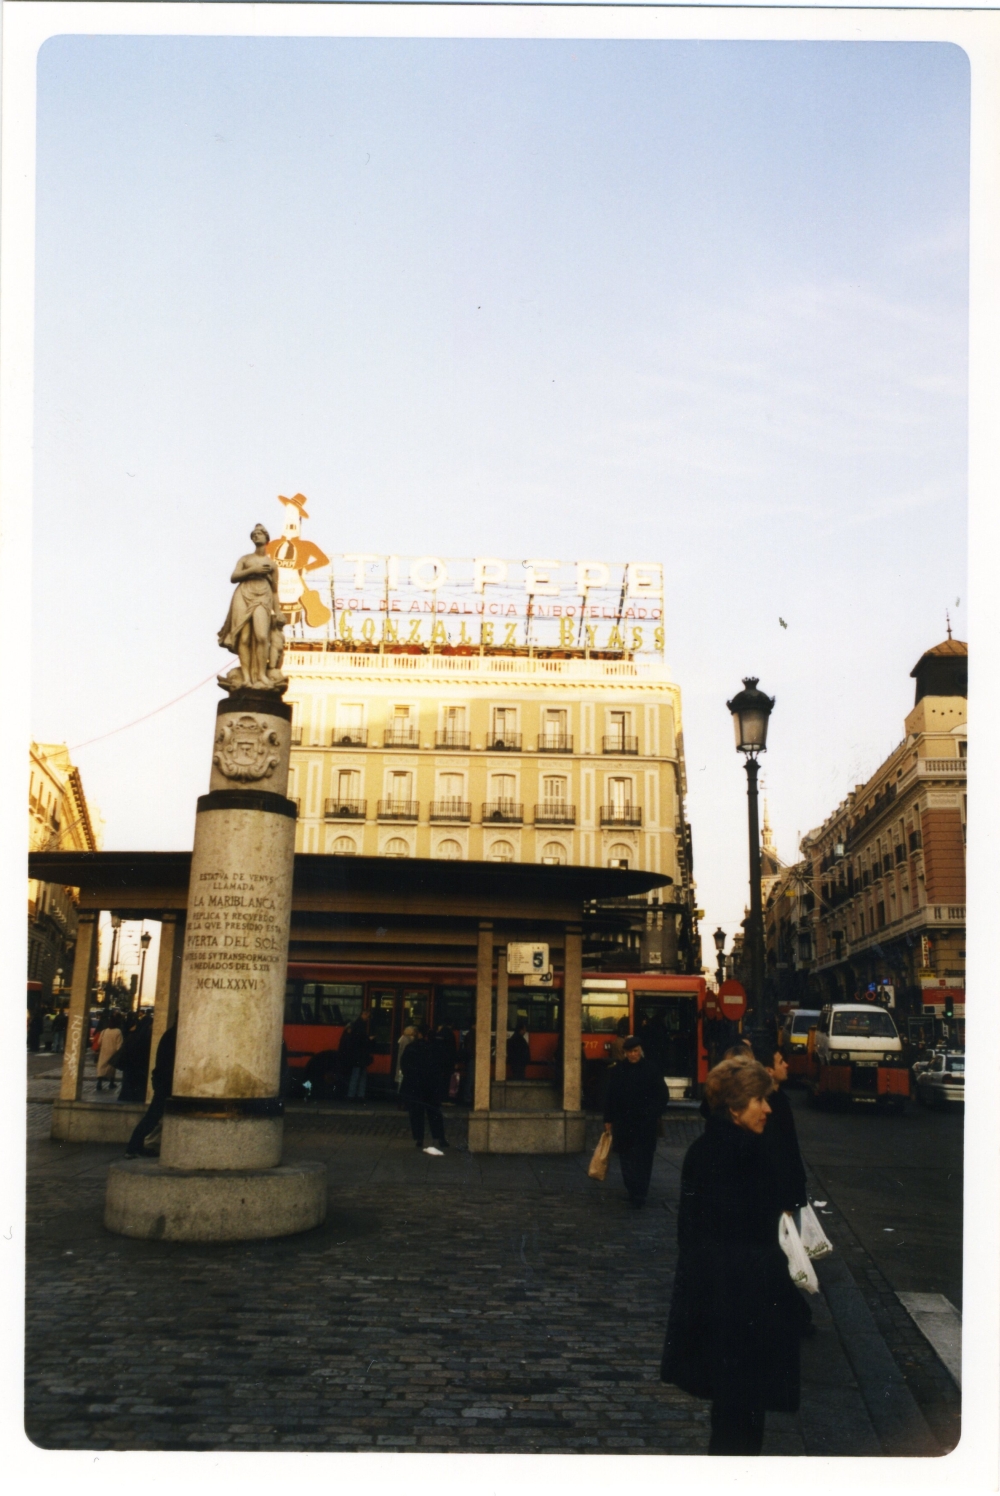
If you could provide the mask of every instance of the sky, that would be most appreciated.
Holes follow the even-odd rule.
[[[45,43],[38,64],[32,732],[40,740],[69,742],[112,849],[190,847],[196,796],[206,790],[217,688],[190,689],[234,661],[215,646],[230,594],[229,574],[255,520],[280,529],[279,493],[309,496],[307,536],[335,552],[661,560],[665,566],[666,659],[682,691],[695,873],[706,929],[735,930],[748,897],[745,780],[725,704],[750,673],[777,699],[762,776],[779,854],[785,859],[902,737],[918,656],[945,636],[945,612],[965,639],[969,73],[965,53],[950,44],[62,38]],[[173,706],[124,731],[113,731],[189,692]]]

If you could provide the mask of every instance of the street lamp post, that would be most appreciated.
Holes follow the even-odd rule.
[[[764,945],[757,779],[759,754],[765,751],[769,718],[776,701],[757,689],[757,677],[743,678],[744,689],[726,704],[733,717],[737,750],[744,754],[747,780],[750,868],[750,917],[746,932],[749,937],[752,1011],[751,1028],[765,1028],[774,1015],[765,1010]]]
[[[106,1009],[109,1011],[114,999],[114,974],[117,958],[119,934],[122,923],[122,919],[119,915],[111,914],[110,919],[112,930],[111,947],[106,985]]]
[[[141,952],[136,1011],[141,1013],[144,974],[147,952],[152,939],[150,933],[143,930],[140,939]]]
[[[714,932],[713,939],[716,947],[717,955],[717,965],[716,976],[717,980],[720,985],[724,979],[724,949],[726,937],[725,933],[720,927]]]

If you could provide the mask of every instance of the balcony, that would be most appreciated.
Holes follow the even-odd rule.
[[[495,823],[522,824],[523,820],[523,805],[512,801],[503,800],[494,802],[490,802],[482,804],[482,820],[484,824]]]
[[[575,824],[576,816],[576,806],[560,802],[551,802],[534,806],[534,821],[536,825],[566,826]]]
[[[394,726],[385,730],[383,744],[385,748],[419,748],[419,733],[417,727],[408,725],[402,726]]]
[[[431,802],[430,817],[431,822],[460,822],[469,823],[471,816],[471,803],[452,798]]]
[[[520,752],[522,745],[522,737],[520,733],[505,732],[501,735],[494,735],[488,738],[486,746],[489,751],[509,751]]]
[[[365,820],[367,807],[367,801],[362,799],[342,799],[338,798],[325,800],[324,819],[342,819]]]
[[[335,730],[332,735],[331,746],[343,746],[348,747],[352,746],[363,747],[367,746],[368,733],[366,728],[348,727]]]
[[[419,802],[400,800],[379,800],[378,805],[378,819],[386,821],[405,821],[414,822],[418,820],[419,812]]]
[[[537,739],[537,752],[560,753],[572,753],[574,740],[572,735],[563,733],[546,733]]]
[[[435,748],[440,749],[455,749],[468,750],[470,746],[470,733],[462,732],[449,729],[435,734]]]
[[[622,805],[606,805],[601,807],[601,827],[642,827],[642,808],[628,804]]]
[[[638,755],[638,738],[621,734],[613,734],[609,736],[604,736],[602,740],[603,754],[622,754]]]

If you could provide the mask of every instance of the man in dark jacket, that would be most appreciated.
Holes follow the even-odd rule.
[[[624,1060],[610,1070],[605,1108],[605,1129],[612,1132],[613,1143],[620,1160],[623,1180],[633,1208],[640,1208],[645,1204],[650,1182],[660,1119],[669,1104],[669,1094],[659,1067],[645,1056],[638,1039],[631,1037],[624,1041]]]
[[[122,1073],[122,1077],[118,1100],[127,1103],[145,1102],[148,1077],[152,1031],[152,1013],[135,1015],[128,1021],[123,1044],[113,1057],[113,1063]]]
[[[413,1039],[404,1051],[400,1064],[401,1078],[400,1096],[407,1106],[415,1145],[430,1155],[440,1157],[447,1146],[444,1136],[444,1127],[441,1106],[442,1062],[441,1047],[429,1043],[427,1026],[423,1024],[418,1027],[417,1037]],[[424,1128],[425,1114],[431,1130],[432,1144],[424,1149]]]
[[[149,1107],[130,1137],[125,1156],[131,1158],[147,1156],[144,1146],[145,1140],[161,1121],[165,1111],[166,1103],[172,1092],[173,1075],[176,1049],[177,1023],[175,1019],[173,1024],[164,1032],[157,1047],[155,1061],[151,1076],[153,1093]]]
[[[509,1079],[522,1082],[525,1078],[527,1065],[530,1061],[530,1048],[526,1033],[526,1022],[522,1019],[517,1022],[514,1032],[507,1041],[506,1049],[507,1069]]]

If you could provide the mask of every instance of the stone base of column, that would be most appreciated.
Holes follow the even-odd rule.
[[[53,1140],[78,1143],[127,1143],[135,1127],[148,1108],[145,1103],[130,1103],[55,1099],[53,1103],[50,1136]]]
[[[584,1112],[491,1110],[470,1112],[468,1123],[468,1148],[471,1153],[517,1154],[553,1154],[580,1153],[585,1149],[586,1117]]]
[[[157,1161],[124,1160],[111,1165],[107,1184],[104,1223],[108,1230],[127,1237],[148,1240],[220,1242],[280,1237],[308,1231],[325,1221],[327,1204],[326,1166],[321,1163],[298,1163],[265,1170],[184,1170],[166,1167]]]
[[[282,1153],[283,1117],[208,1117],[173,1114],[169,1110],[163,1121],[163,1132],[160,1152],[162,1165],[175,1169],[196,1170],[270,1170],[280,1165]]]
[[[491,1082],[491,1110],[510,1110],[516,1112],[552,1112],[559,1110],[562,1099],[561,1088],[544,1080],[507,1081]]]

